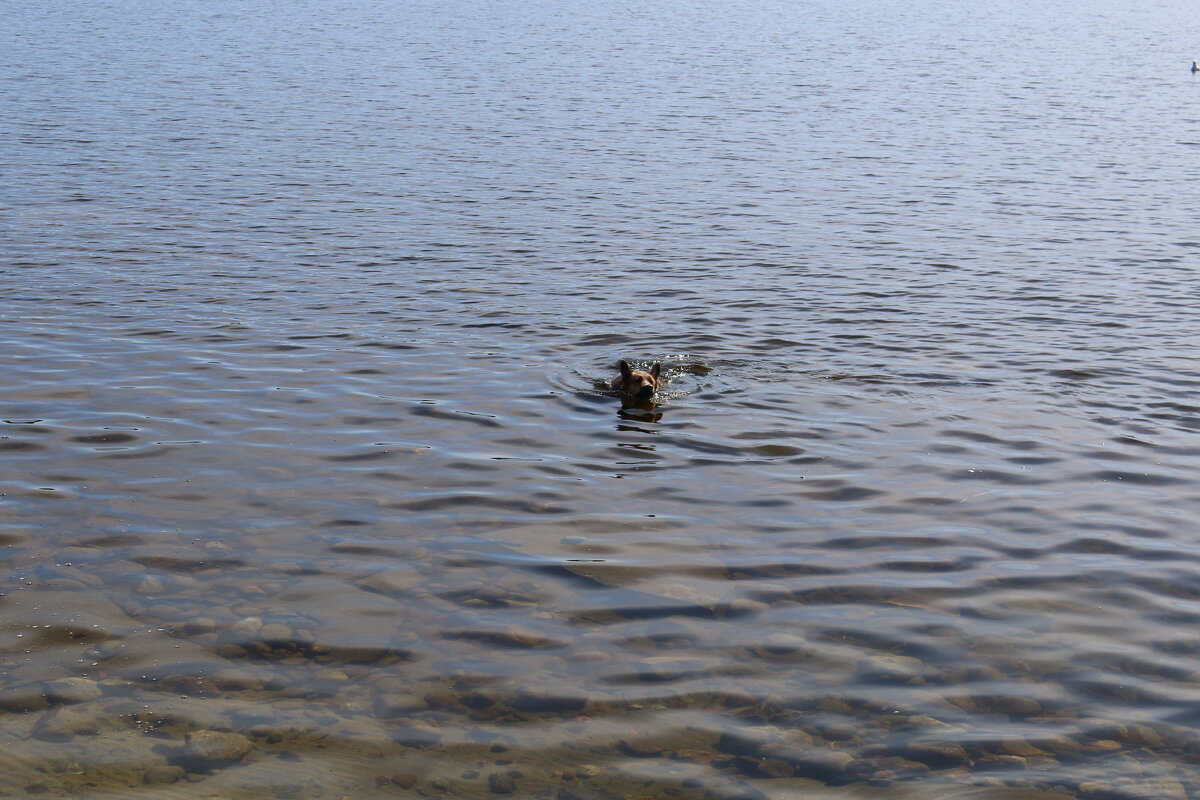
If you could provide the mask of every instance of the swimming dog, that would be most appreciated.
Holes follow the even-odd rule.
[[[621,375],[612,381],[611,388],[629,397],[648,401],[660,387],[663,382],[660,377],[661,367],[660,362],[654,362],[649,371],[637,370],[632,368],[627,361],[621,360],[619,364]]]

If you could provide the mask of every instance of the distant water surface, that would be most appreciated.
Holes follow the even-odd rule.
[[[879,2],[135,2],[7,3],[0,54],[0,480],[0,797],[199,798],[854,798],[1180,800],[1200,795],[1200,399],[1195,346],[1200,83],[1187,69],[1200,47],[1200,20],[1189,3]],[[606,388],[619,359],[661,364],[670,381],[652,404],[625,405]]]

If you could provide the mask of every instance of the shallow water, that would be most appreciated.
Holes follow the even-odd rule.
[[[1193,9],[1175,0],[1153,6],[772,1],[763,3],[49,4],[10,7],[0,62],[3,236],[0,240],[0,530],[6,578],[0,603],[0,796],[197,798],[488,797],[1184,798],[1200,794],[1200,652],[1199,407],[1190,294],[1199,247],[1190,190],[1199,176]],[[627,407],[605,387],[619,359],[663,363],[669,382],[653,404]]]

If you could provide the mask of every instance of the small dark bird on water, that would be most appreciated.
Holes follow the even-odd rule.
[[[1200,72],[1200,66],[1198,66],[1196,61],[1194,60],[1191,67],[1191,72],[1193,73]]]

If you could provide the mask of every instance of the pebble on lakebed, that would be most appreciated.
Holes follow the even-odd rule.
[[[202,730],[191,733],[186,737],[185,754],[188,758],[206,765],[217,765],[242,759],[253,750],[254,746],[250,740],[241,734],[208,730]]]
[[[103,693],[98,682],[90,679],[79,677],[63,678],[50,681],[44,685],[44,695],[50,702],[69,704],[85,702],[100,697]]]

